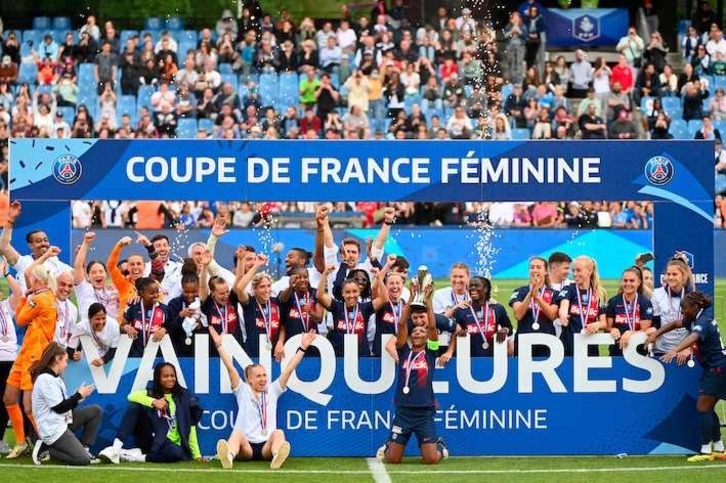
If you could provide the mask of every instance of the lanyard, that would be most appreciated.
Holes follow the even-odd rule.
[[[389,304],[390,304],[394,320],[394,332],[397,336],[400,317],[401,317],[402,305],[401,301],[399,299],[395,304],[389,300]]]
[[[253,401],[255,404],[260,420],[263,435],[267,434],[266,433],[267,421],[267,404],[266,391],[264,391],[259,393],[259,398],[255,398],[253,395]]]
[[[355,334],[355,324],[358,316],[359,310],[359,305],[360,304],[356,303],[355,311],[351,321],[349,317],[349,312],[348,308],[344,306],[344,314],[346,325],[346,334]]]
[[[454,307],[458,306],[460,302],[458,295],[454,293],[453,287],[451,290],[451,297],[453,304]],[[466,294],[462,295],[461,302],[468,300],[469,298],[468,294],[464,293]]]
[[[147,344],[147,340],[149,336],[151,331],[151,327],[153,323],[153,319],[156,309],[157,304],[155,303],[153,304],[150,317],[147,321],[146,316],[146,311],[142,300],[140,303],[141,308],[142,328],[142,337],[143,345],[146,346]]]
[[[541,310],[541,306],[539,303],[535,303],[534,298],[530,299],[530,309],[532,312],[533,316],[533,320],[535,323],[538,322],[539,317]],[[545,288],[543,286],[538,293],[540,299],[543,296]],[[531,291],[531,286],[530,289]]]
[[[622,299],[624,307],[626,321],[628,326],[631,331],[635,331],[636,317],[636,312],[638,305],[638,295],[636,292],[632,307],[632,318],[629,309],[629,305],[625,299],[624,293]]]
[[[223,333],[228,333],[228,325],[227,321],[228,315],[228,307],[225,303],[222,309],[215,301],[214,303],[216,311],[219,315],[222,327]]]
[[[412,366],[416,364],[418,360],[425,356],[425,350],[421,350],[421,351],[417,353],[415,357],[413,356],[414,352],[411,350],[408,355],[407,362],[405,381],[404,389],[409,388],[410,374],[411,374]],[[409,392],[404,390],[405,394]]]
[[[92,339],[93,337],[94,342],[99,349],[105,349],[107,345],[103,343],[89,322],[90,331]]]
[[[484,330],[479,322],[481,322],[479,318],[473,308],[471,305],[469,308],[474,318],[474,320],[478,328],[480,334],[485,341],[486,341],[490,326],[489,321],[489,302],[487,302],[483,308],[484,312],[482,319],[484,320]]]
[[[270,301],[268,300],[265,305],[264,308],[260,305],[259,301],[256,302],[259,310],[261,312],[262,316],[268,343],[271,343],[271,316]]]
[[[5,310],[4,305],[0,305],[0,335],[5,336],[3,339],[4,343],[9,331],[9,324],[8,320],[5,315]]]
[[[59,314],[63,321],[63,327],[61,330],[61,339],[64,344],[68,342],[68,338],[70,331],[69,309],[67,300],[57,304]],[[62,304],[65,310],[61,310],[61,306]]]
[[[303,333],[307,332],[308,328],[309,314],[305,313],[302,309],[302,307],[306,306],[308,302],[307,293],[303,297],[303,303],[301,307],[300,300],[296,292],[294,296],[297,308],[300,318],[303,329]]]
[[[577,295],[577,299],[579,311],[579,315],[582,325],[582,330],[586,327],[589,317],[591,308],[592,296],[592,289],[588,287],[587,309],[583,318],[583,310],[581,296],[579,287],[575,286],[575,290]]]
[[[108,291],[105,287],[100,291],[100,295],[99,296],[99,291],[94,288],[93,288],[95,299],[96,297],[97,303],[98,302],[105,306],[111,302],[112,298],[112,297],[108,295]]]
[[[675,308],[673,305],[673,294],[669,285],[667,291],[669,297],[668,299],[668,303],[671,313],[678,313],[680,319],[680,302]],[[681,300],[683,299],[685,292],[685,287],[681,289],[681,290],[677,297]]]

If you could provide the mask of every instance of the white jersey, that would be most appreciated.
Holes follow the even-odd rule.
[[[75,286],[76,299],[78,303],[81,321],[87,319],[88,311],[89,307],[94,303],[101,303],[105,308],[109,317],[116,319],[118,318],[119,304],[119,294],[117,289],[111,285],[106,285],[103,289],[98,290],[93,287],[90,282],[85,280]]]
[[[166,260],[164,267],[164,277],[160,285],[160,291],[163,298],[163,303],[168,304],[170,300],[179,296],[182,294],[181,281],[181,271],[182,263],[171,260]],[[151,272],[151,262],[146,262],[144,272],[144,276],[148,277]]]
[[[54,443],[64,434],[72,420],[72,411],[60,414],[55,412],[52,408],[56,406],[72,395],[68,393],[66,387],[62,378],[48,373],[42,373],[37,379],[34,384],[32,394],[32,402],[33,414],[35,418],[41,439],[45,444],[50,445]]]
[[[464,301],[471,300],[468,292],[461,294],[456,294],[451,287],[446,287],[434,291],[432,302],[434,314],[444,314],[444,312],[450,308],[455,306]],[[449,345],[450,337],[450,333],[446,332],[442,332],[439,337],[439,341],[440,345],[447,346]]]
[[[18,350],[17,337],[12,312],[10,308],[8,300],[7,299],[0,302],[0,362],[8,362],[16,360]]]
[[[653,307],[653,316],[660,317],[661,327],[667,324],[682,319],[680,303],[685,292],[683,288],[681,292],[670,292],[668,287],[660,287],[655,289],[651,298],[651,302]],[[660,336],[655,342],[654,352],[659,353],[665,353],[677,347],[684,338],[688,335],[688,331],[684,328],[680,328]]]
[[[84,335],[90,337],[98,351],[99,357],[103,357],[110,349],[118,347],[120,340],[120,329],[118,321],[112,317],[107,317],[105,326],[101,331],[97,332],[92,330],[89,320],[85,319],[78,323],[68,344],[69,347],[81,349],[79,338]]]
[[[277,428],[277,404],[279,397],[287,390],[280,387],[279,380],[275,380],[269,386],[268,390],[265,394],[265,403],[264,408],[260,407],[261,399],[256,399],[250,386],[242,380],[233,391],[237,399],[238,407],[238,414],[235,422],[234,429],[239,431],[252,443],[264,443]],[[262,419],[265,419],[265,427],[262,426]]]
[[[17,274],[17,280],[23,293],[27,291],[24,273],[30,265],[34,262],[34,258],[30,255],[24,255],[19,257],[16,263],[13,267]],[[56,257],[50,257],[42,264],[50,273],[56,277],[61,273],[66,272],[73,273],[73,268],[61,261]]]
[[[77,323],[79,314],[78,309],[75,304],[69,300],[61,301],[56,299],[57,313],[58,316],[56,324],[55,341],[64,348],[68,347]]]

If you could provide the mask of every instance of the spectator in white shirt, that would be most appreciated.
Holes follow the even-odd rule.
[[[342,20],[336,34],[339,47],[346,53],[351,53],[355,51],[357,39],[357,36],[354,30],[349,27],[349,22],[346,20]]]

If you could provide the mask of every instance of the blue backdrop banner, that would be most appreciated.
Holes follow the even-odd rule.
[[[615,46],[621,37],[626,34],[629,24],[629,16],[628,9],[549,9],[544,13],[546,22],[547,46],[565,46],[586,48],[604,46]]]
[[[468,343],[459,344],[467,350],[445,368],[436,370],[434,386],[437,403],[436,427],[454,455],[575,454],[667,454],[688,452],[699,447],[698,424],[684,424],[696,420],[695,401],[699,369],[678,368],[629,352],[626,357],[588,357],[585,342],[611,342],[607,333],[589,337],[577,335],[579,345],[574,358],[562,358],[562,344],[552,336],[528,334],[532,341],[548,343],[554,352],[552,358],[533,360],[523,354],[517,359],[507,359],[504,346],[497,344],[495,358],[468,358]],[[308,358],[299,367],[279,405],[278,423],[290,438],[295,456],[370,456],[387,439],[395,409],[393,402],[395,387],[392,359],[357,359],[355,352],[336,359],[327,340],[319,340],[322,359]],[[83,382],[93,381],[99,391],[88,400],[101,405],[106,413],[98,447],[111,442],[127,405],[126,396],[133,388],[142,388],[151,377],[151,369],[158,344],[151,345],[143,359],[124,357],[130,340],[125,336],[116,357],[105,369],[88,367],[87,362],[71,363],[65,377],[70,391]],[[196,358],[176,360],[170,343],[162,343],[163,356],[180,367],[184,385],[199,397],[205,412],[199,427],[203,455],[213,454],[216,441],[229,436],[237,413],[235,397],[229,392],[227,373],[220,374],[219,359],[205,357],[198,349]],[[260,358],[276,379],[280,365],[271,363],[269,351]],[[299,336],[286,344],[286,354],[291,357],[299,343]],[[238,346],[233,349],[242,367],[250,361]],[[196,349],[208,347],[206,336],[197,336]],[[418,454],[414,443],[409,444],[410,453]]]

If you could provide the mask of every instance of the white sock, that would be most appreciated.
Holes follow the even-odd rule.
[[[711,443],[707,443],[702,445],[700,450],[701,454],[711,454],[712,450],[711,447]]]
[[[713,451],[722,452],[724,451],[724,444],[722,440],[719,440],[713,443]]]
[[[112,446],[115,450],[120,451],[123,447],[123,442],[117,438],[115,438]]]

